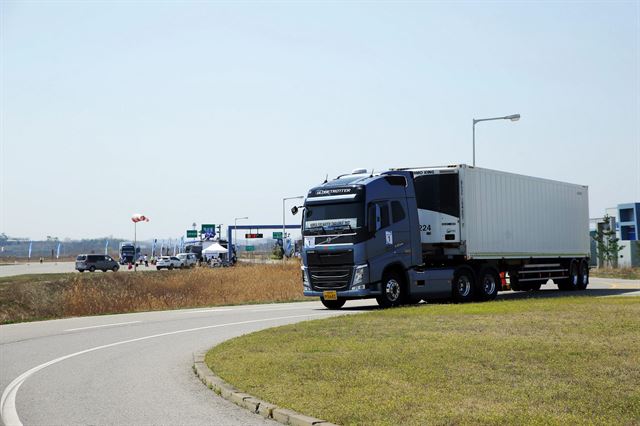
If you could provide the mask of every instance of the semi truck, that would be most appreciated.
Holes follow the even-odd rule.
[[[494,299],[500,290],[534,291],[551,280],[563,291],[585,290],[589,282],[589,249],[588,186],[579,185],[470,166],[462,164],[436,167],[398,168],[375,174],[359,169],[310,189],[303,205],[302,281],[304,296],[319,297],[328,309],[339,309],[350,299],[375,298],[381,307],[447,299],[456,302],[484,301]],[[299,209],[295,206],[292,211],[295,215]]]
[[[119,264],[123,265],[134,262],[136,251],[139,252],[139,248],[137,251],[133,242],[122,242],[119,246]]]

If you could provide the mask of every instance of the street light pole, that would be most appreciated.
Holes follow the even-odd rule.
[[[233,236],[234,241],[232,244],[232,246],[237,245],[237,221],[240,220],[247,220],[250,218],[246,217],[239,217],[234,219],[234,238]],[[233,247],[232,248],[233,250]]]
[[[520,114],[514,114],[506,116],[499,117],[487,118],[477,119],[473,119],[473,131],[472,135],[473,145],[473,168],[476,164],[475,157],[475,125],[480,122],[484,121],[501,120],[507,119],[514,122],[520,120]]]
[[[285,215],[285,204],[286,200],[299,199],[304,199],[304,196],[295,196],[293,197],[287,197],[283,198],[282,215],[283,217],[282,240],[283,258],[283,262],[284,260],[284,241],[286,232]]]

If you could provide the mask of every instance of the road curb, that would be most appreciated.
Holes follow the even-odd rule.
[[[241,407],[249,410],[254,413],[286,425],[299,426],[336,426],[335,424],[289,410],[259,399],[251,395],[242,392],[226,382],[214,374],[205,363],[205,353],[198,352],[193,355],[194,361],[193,368],[194,372],[206,386],[217,394]]]

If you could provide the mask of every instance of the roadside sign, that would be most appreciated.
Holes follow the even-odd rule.
[[[215,224],[202,224],[201,227],[201,235],[205,236],[207,238],[212,238],[217,233],[215,232],[216,228]]]
[[[186,233],[186,237],[189,238],[197,238],[198,234],[198,231],[196,230],[187,230]]]
[[[282,239],[283,237],[283,233],[281,232],[273,232],[272,237],[274,239]]]
[[[245,246],[245,251],[250,252],[256,251],[255,250],[255,246],[253,246],[247,245],[249,246]]]

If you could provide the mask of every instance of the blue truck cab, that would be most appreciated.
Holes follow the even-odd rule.
[[[302,258],[303,291],[305,296],[320,297],[324,305],[330,309],[340,309],[347,299],[376,298],[379,304],[384,307],[399,305],[411,301],[417,302],[426,297],[445,297],[451,293],[450,281],[453,270],[449,268],[426,270],[423,266],[416,199],[411,172],[398,170],[379,174],[357,173],[339,177],[310,190],[305,200],[302,224],[303,243]]]

